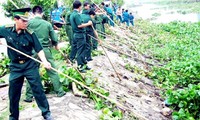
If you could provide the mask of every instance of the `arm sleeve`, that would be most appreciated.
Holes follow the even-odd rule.
[[[0,27],[0,38],[4,38],[6,34],[6,30],[5,27]]]
[[[54,30],[51,24],[49,24],[49,35],[52,42],[53,46],[56,46],[58,43],[58,39],[57,35]]]
[[[77,16],[76,14],[74,19],[75,19],[76,26],[77,25],[78,26],[82,24],[81,17],[78,13]]]
[[[43,49],[36,35],[34,34],[36,33],[32,33],[33,42],[33,46],[34,50],[38,53],[39,52]]]

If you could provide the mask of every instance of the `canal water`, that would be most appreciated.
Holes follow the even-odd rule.
[[[158,23],[168,23],[174,21],[191,22],[199,22],[200,20],[200,13],[186,13],[186,11],[184,10],[176,9],[172,9],[167,6],[162,5],[150,4],[143,3],[136,0],[137,1],[129,0],[125,0],[125,5],[123,7],[124,9],[128,9],[128,10],[133,12],[135,16],[140,18],[145,19],[151,20],[151,22]]]

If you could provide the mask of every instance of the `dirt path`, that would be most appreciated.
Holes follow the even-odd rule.
[[[125,69],[124,67],[127,63],[136,64],[135,62],[127,58],[122,58],[116,53],[107,50],[108,54],[120,75],[122,81],[120,82],[116,76],[114,71],[109,63],[108,59],[103,55],[95,57],[93,61],[89,63],[89,67],[90,65],[94,71],[94,77],[98,77],[98,84],[102,87],[110,92],[110,97],[117,100],[135,112],[141,115],[150,120],[163,120],[167,119],[159,113],[162,108],[160,97],[158,95],[159,91],[154,88],[152,84],[152,81],[144,77],[139,77],[135,74]],[[53,95],[47,95],[51,110],[55,120],[98,120],[101,112],[94,109],[94,105],[92,101],[86,98],[75,97],[70,91],[64,97],[58,98]],[[31,103],[24,103],[21,99],[20,112],[20,120],[38,120],[42,119],[41,114],[35,102]],[[0,114],[8,113],[8,103],[8,97],[5,97],[9,88],[7,87],[0,89],[1,94],[0,108],[5,108],[0,110]],[[131,119],[128,113],[124,115],[124,120]],[[21,98],[23,99],[24,94]]]

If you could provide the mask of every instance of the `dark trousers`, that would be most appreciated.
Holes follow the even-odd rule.
[[[129,20],[123,20],[122,24],[123,23],[126,22],[126,25],[129,26]]]
[[[73,33],[71,25],[66,25],[66,31],[69,41],[70,45],[72,45],[73,35]]]
[[[130,21],[130,22],[132,25],[133,27],[134,25],[134,21]]]
[[[76,43],[76,49],[77,53],[76,51],[77,59],[76,57],[78,65],[79,66],[84,66],[82,65],[86,64],[85,54],[86,52],[86,37],[85,33],[74,33],[74,37],[73,42]]]
[[[109,22],[110,25],[114,27],[114,19],[113,15],[110,15],[110,19],[111,19]]]
[[[73,33],[73,38],[71,44],[71,49],[69,58],[70,60],[74,60],[76,58],[77,50],[77,40],[74,39],[74,35]]]
[[[25,78],[27,79],[31,87],[33,92],[33,96],[34,96],[38,106],[42,112],[42,115],[44,118],[51,115],[50,114],[49,105],[47,99],[43,90],[43,86],[42,86],[39,74],[39,72],[38,68],[36,64],[37,63],[32,60],[29,60],[22,64],[16,63],[11,62],[10,67],[9,87],[9,91],[10,109],[10,113],[9,120],[18,120],[19,118],[19,102],[21,95],[21,90],[23,85],[24,79]]]
[[[58,73],[51,69],[49,70],[50,69],[46,69],[47,74],[49,77],[53,85],[54,89],[54,91],[58,94],[56,95],[60,95],[63,94],[64,90],[63,91],[62,85],[60,81],[60,79]],[[55,65],[53,56],[50,48],[44,47],[43,46],[43,50],[45,54],[45,56],[47,60],[51,65],[53,68],[56,68],[56,65]],[[26,99],[28,100],[32,99],[33,95],[30,85],[27,83],[26,86]],[[38,66],[39,68],[39,65]]]
[[[117,15],[117,21],[119,18],[120,22],[121,24],[122,22],[122,16],[121,15]]]

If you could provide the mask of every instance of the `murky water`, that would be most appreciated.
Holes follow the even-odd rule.
[[[125,0],[125,3],[124,8],[127,9],[128,7],[129,11],[131,11],[137,16],[143,19],[149,19],[153,22],[158,23],[168,23],[174,21],[192,22],[199,22],[200,20],[200,12],[199,14],[191,13],[187,14],[186,11],[177,9],[172,9],[167,6],[163,6],[154,4],[143,4],[139,2],[132,1],[132,2],[129,0]],[[134,4],[137,4],[137,6],[134,6]]]

